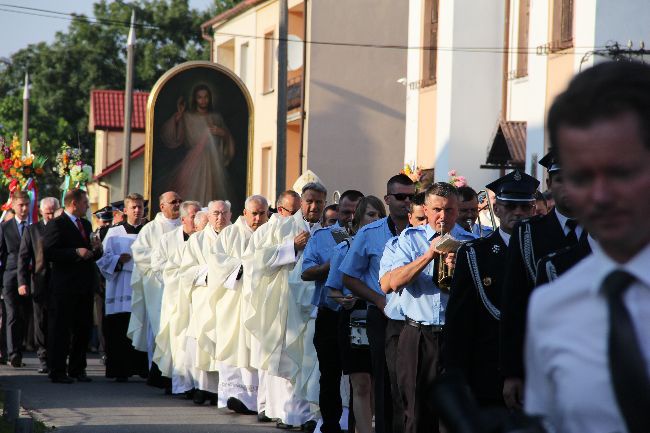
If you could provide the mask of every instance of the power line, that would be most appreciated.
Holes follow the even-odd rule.
[[[438,46],[434,47],[424,46],[412,46],[396,44],[380,44],[305,40],[301,42],[310,45],[377,49],[412,50],[450,52],[481,53],[508,54],[528,53],[533,54],[548,51],[543,47],[515,47],[511,48],[495,47],[448,47]],[[0,6],[11,7],[19,10],[0,8],[0,11],[58,19],[62,19],[71,21],[80,19],[95,24],[114,24],[129,28],[130,22],[95,17],[91,18],[76,14],[37,8],[0,3]],[[269,37],[262,35],[252,35],[214,31],[215,35],[245,38],[250,39],[260,39],[278,41],[284,40],[276,37]],[[587,54],[607,47],[574,47],[570,52],[562,51],[556,52],[553,54]],[[161,30],[159,26],[149,24],[135,23],[136,27],[154,30]],[[286,40],[292,44],[296,41]],[[45,15],[52,14],[62,16]]]

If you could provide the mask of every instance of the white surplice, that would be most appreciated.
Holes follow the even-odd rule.
[[[156,275],[151,265],[151,257],[153,248],[159,244],[162,235],[172,230],[180,225],[180,219],[171,220],[165,217],[162,213],[158,213],[155,218],[144,226],[131,246],[131,253],[133,258],[134,266],[131,277],[132,298],[131,309],[131,315],[127,335],[132,341],[135,348],[141,351],[148,351],[150,359],[153,353],[153,349],[148,340],[148,335],[156,335],[159,329],[160,311],[162,296],[162,282]]]
[[[218,391],[219,375],[216,367],[216,363],[210,353],[203,350],[197,344],[198,337],[201,335],[203,323],[212,319],[213,313],[208,306],[209,291],[206,280],[208,272],[207,260],[218,238],[218,234],[214,230],[212,226],[207,225],[202,231],[192,234],[188,240],[184,251],[179,272],[180,281],[179,300],[176,313],[172,320],[176,321],[175,328],[179,330],[180,345],[185,341],[185,364],[192,372],[195,388],[215,393]]]
[[[137,234],[128,234],[122,224],[109,229],[103,241],[103,256],[96,262],[100,271],[106,280],[105,309],[105,314],[109,315],[118,313],[131,312],[132,298],[131,278],[133,269],[133,261],[132,259],[122,265],[121,270],[116,271],[120,255],[123,254],[131,254],[131,246],[137,238]]]
[[[193,381],[190,371],[186,368],[184,358],[185,345],[177,337],[181,331],[175,325],[180,321],[172,320],[176,314],[179,300],[180,283],[179,270],[185,245],[183,228],[182,226],[163,235],[159,244],[152,254],[152,267],[161,274],[161,278],[163,282],[163,291],[160,316],[160,326],[155,338],[155,347],[153,360],[158,366],[163,375],[172,378],[172,393],[180,393],[190,390],[193,386]]]
[[[226,407],[227,400],[232,397],[238,399],[250,410],[257,410],[258,379],[257,370],[250,367],[250,352],[247,342],[247,332],[242,322],[243,296],[243,278],[237,279],[242,265],[242,257],[254,232],[247,224],[244,217],[240,216],[236,222],[222,231],[208,260],[209,269],[208,284],[210,291],[210,304],[214,308],[212,316],[215,322],[205,335],[213,349],[214,356],[219,362],[220,379],[218,397],[218,407]]]
[[[309,326],[313,309],[311,298],[315,288],[313,282],[305,282],[300,279],[302,255],[294,252],[293,240],[300,232],[314,230],[304,220],[301,211],[287,218],[275,215],[253,235],[243,260],[245,285],[249,291],[246,295],[245,327],[251,333],[251,365],[265,372],[266,383],[259,387],[265,390],[266,416],[282,419],[287,424],[298,425],[314,418],[306,398],[310,388],[309,383],[318,378],[318,366],[313,341],[313,328]]]

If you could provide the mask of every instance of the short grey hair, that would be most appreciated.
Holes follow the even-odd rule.
[[[60,208],[60,203],[58,199],[54,197],[45,197],[40,201],[39,208],[41,209],[45,206],[53,206],[55,210]]]
[[[219,203],[223,203],[228,211],[230,212],[231,210],[231,202],[228,200],[213,200],[209,202],[207,207],[208,207],[209,210],[213,205],[215,205]]]
[[[256,202],[263,206],[264,208],[268,208],[268,201],[264,196],[260,195],[252,195],[245,200],[245,204],[244,205],[245,209],[248,209],[248,205],[253,202]]]
[[[189,208],[191,207],[195,207],[195,208],[200,210],[201,208],[201,204],[197,201],[184,201],[180,206],[180,217],[182,218],[186,217],[189,213]]]
[[[301,193],[303,195],[308,191],[310,190],[324,194],[327,198],[327,190],[323,184],[316,182],[310,182],[303,186]]]
[[[199,210],[195,215],[194,220],[195,225],[199,225],[203,217],[207,218],[208,216],[208,212],[203,210]]]
[[[280,207],[286,197],[293,197],[299,199],[300,199],[300,196],[296,191],[292,190],[286,190],[279,195],[276,201],[276,207]]]

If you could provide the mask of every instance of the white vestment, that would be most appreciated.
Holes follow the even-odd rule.
[[[214,306],[212,317],[214,318],[212,333],[206,334],[212,343],[214,356],[219,362],[220,379],[218,397],[218,407],[226,407],[227,400],[232,397],[242,401],[249,410],[256,410],[257,404],[258,379],[257,370],[250,367],[250,353],[246,329],[243,325],[243,301],[242,297],[243,285],[243,278],[237,279],[242,265],[242,257],[245,253],[250,239],[254,232],[247,224],[244,217],[240,216],[236,222],[222,231],[208,260],[209,269],[208,284],[210,291],[210,305]]]
[[[173,318],[176,323],[174,327],[179,330],[179,344],[185,343],[185,365],[191,369],[195,387],[201,390],[217,393],[218,389],[219,376],[217,372],[216,363],[208,352],[201,349],[197,344],[197,339],[201,335],[203,323],[212,319],[213,313],[208,306],[209,290],[206,283],[207,271],[207,260],[219,236],[209,224],[202,231],[192,234],[188,240],[183,255],[179,272],[180,281],[179,298],[177,306],[177,312]]]
[[[304,221],[301,211],[292,216],[285,218],[275,215],[263,226],[254,233],[243,260],[245,285],[251,292],[246,294],[247,309],[244,325],[251,334],[251,365],[265,372],[266,383],[260,386],[266,393],[266,415],[273,418],[281,418],[286,424],[299,425],[313,418],[306,398],[313,380],[318,380],[318,366],[313,341],[313,326],[309,327],[312,311],[311,298],[315,288],[313,282],[305,282],[300,279],[302,254],[295,255],[293,239],[302,231],[311,231],[308,223]]]
[[[173,320],[178,309],[180,285],[179,271],[182,257],[185,246],[183,226],[163,235],[158,246],[152,251],[152,267],[159,273],[163,283],[163,291],[160,315],[160,326],[155,338],[155,347],[153,360],[158,366],[163,375],[172,378],[172,393],[180,393],[192,389],[193,385],[192,373],[186,368],[184,358],[185,344],[178,337],[183,330],[176,327],[177,323],[182,323],[184,320]]]
[[[132,300],[131,278],[133,269],[133,261],[132,259],[122,265],[121,270],[116,271],[120,255],[123,254],[131,254],[131,246],[137,238],[137,234],[128,234],[122,224],[109,229],[103,241],[103,256],[96,262],[100,271],[106,280],[105,310],[105,314],[108,315],[119,313],[131,312]]]
[[[132,341],[135,348],[141,351],[148,351],[151,359],[153,348],[148,343],[148,334],[156,335],[159,329],[160,311],[162,296],[162,281],[158,279],[151,266],[152,249],[158,245],[163,234],[167,233],[180,225],[180,219],[172,220],[165,217],[162,213],[158,213],[154,220],[144,226],[131,246],[131,253],[133,258],[134,266],[131,277],[132,299],[130,320],[127,335]]]

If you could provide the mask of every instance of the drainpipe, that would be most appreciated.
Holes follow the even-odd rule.
[[[214,56],[213,51],[214,53],[213,47],[214,43],[214,39],[211,35],[206,32],[206,27],[202,26],[201,28],[202,32],[202,35],[201,35],[203,39],[209,42],[210,58],[209,56],[210,62],[214,62],[213,58]]]
[[[306,115],[305,107],[306,93],[307,67],[307,46],[306,42],[307,36],[307,24],[308,0],[303,1],[304,6],[303,17],[303,69],[301,86],[300,127],[300,149],[299,156],[300,160],[299,169],[299,174],[303,174],[303,168],[305,156],[304,151],[304,127]]]
[[[501,119],[506,120],[507,116],[508,81],[509,55],[509,41],[510,19],[510,4],[511,0],[505,0],[504,32],[504,40],[503,44],[504,48],[503,63],[502,92]]]

